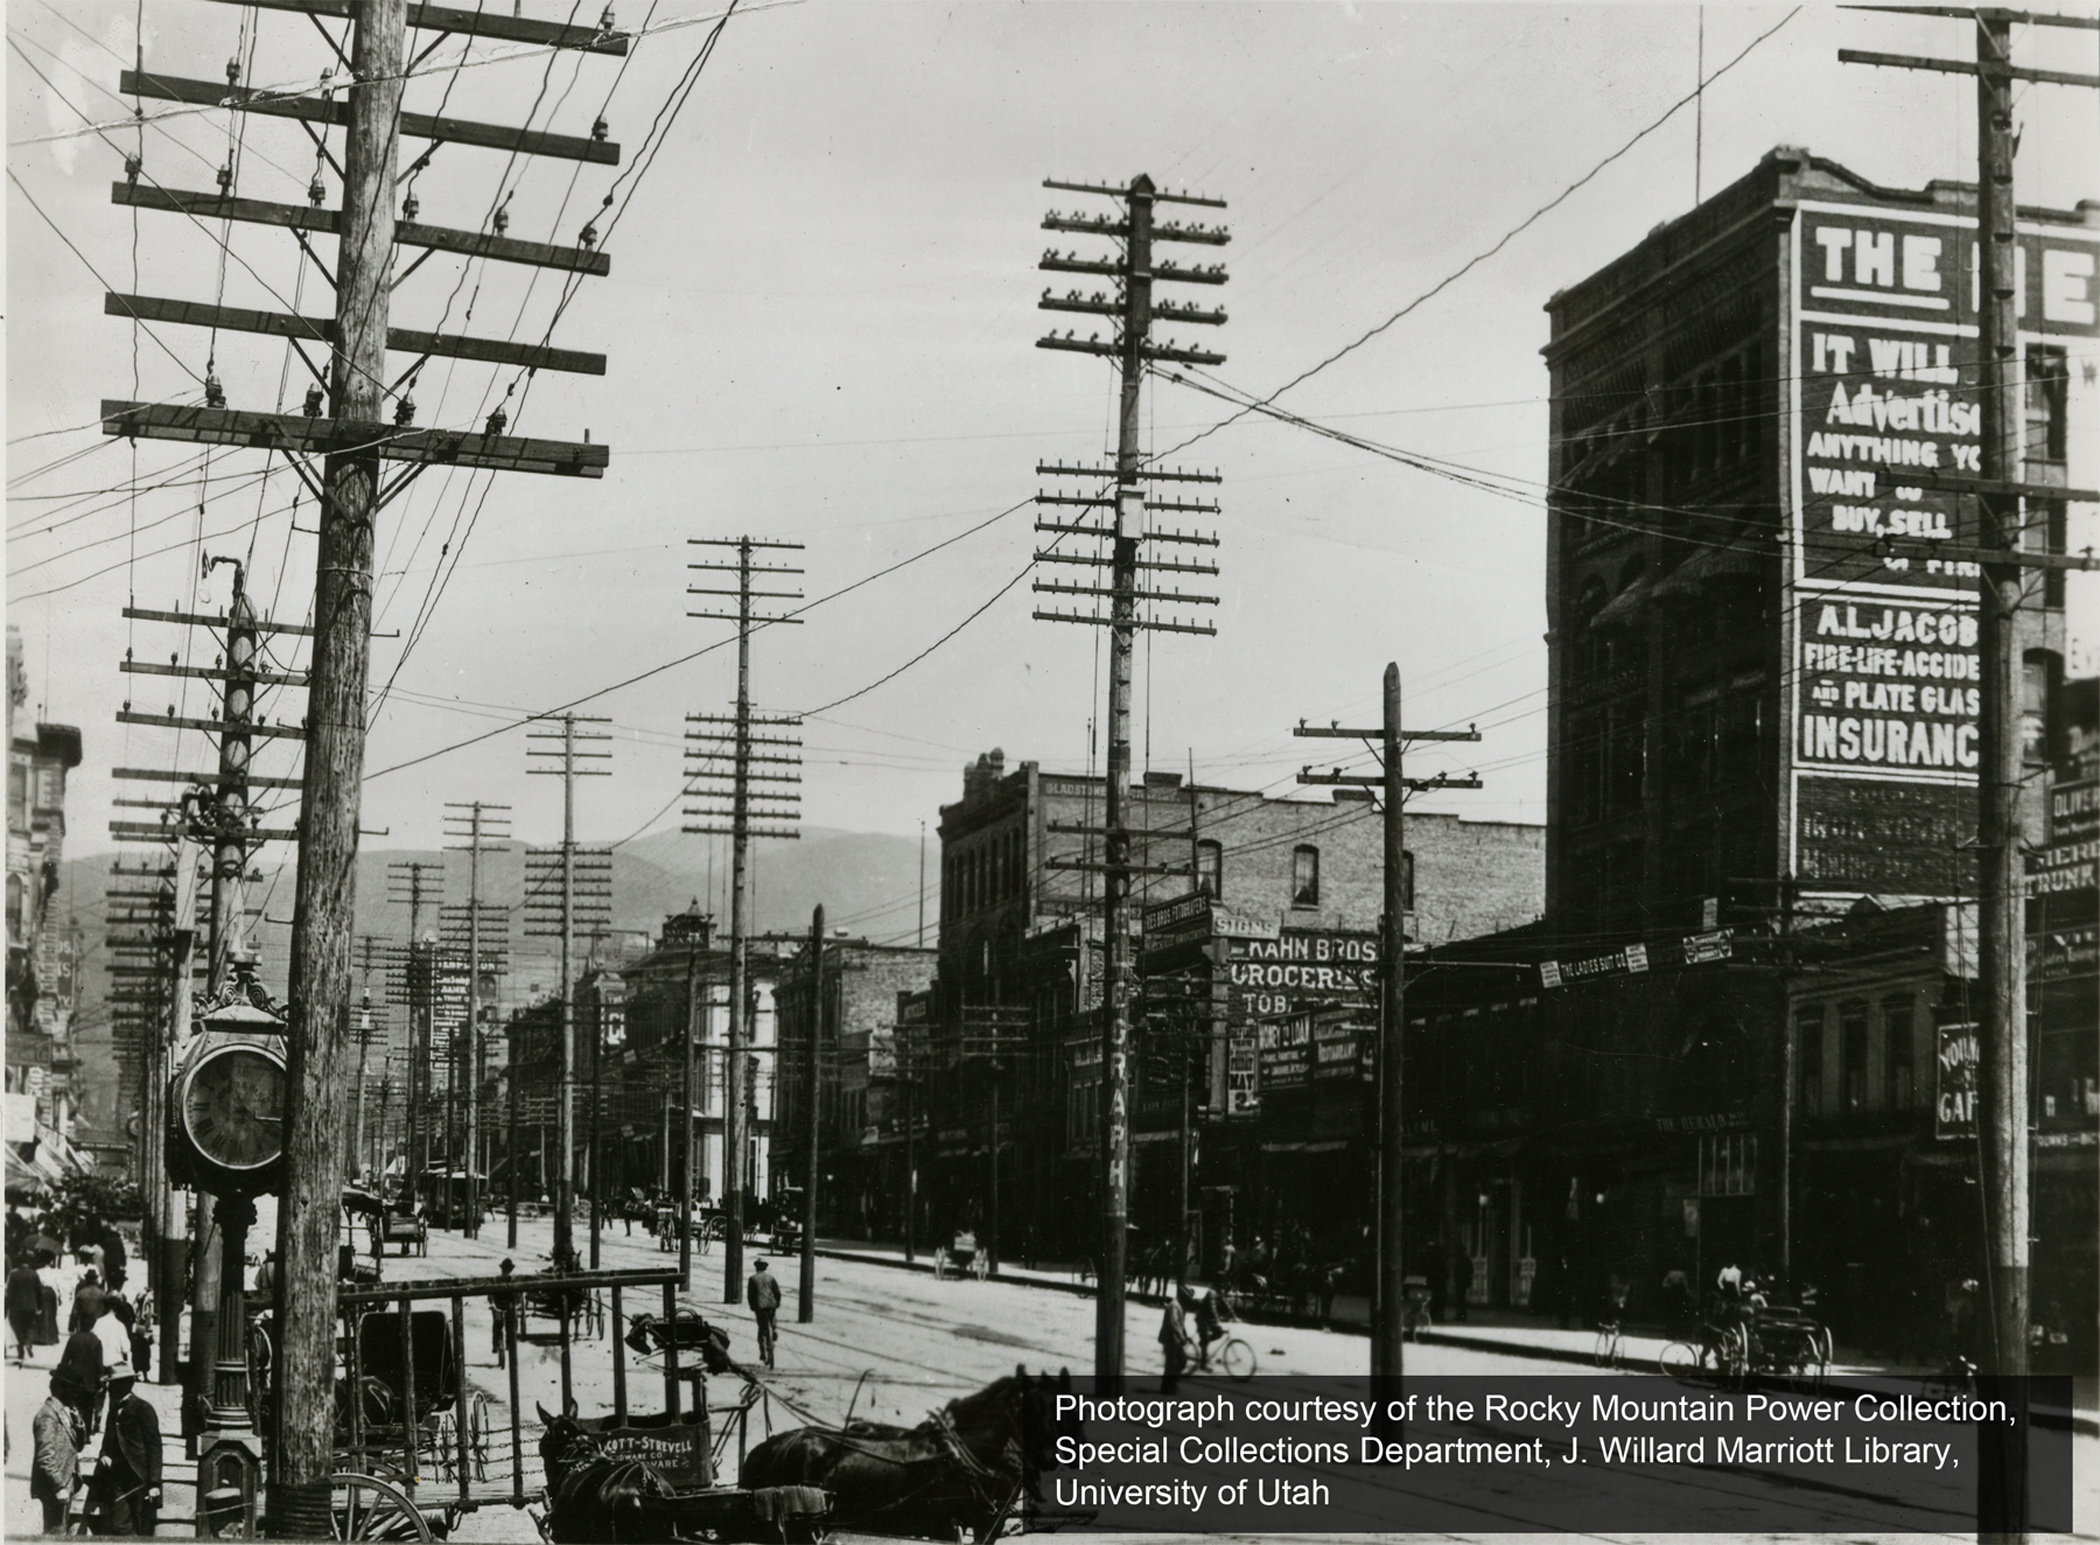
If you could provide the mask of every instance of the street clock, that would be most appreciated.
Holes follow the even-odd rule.
[[[251,969],[240,969],[212,1004],[198,1004],[196,1033],[170,1082],[166,1129],[169,1180],[178,1185],[198,1188],[220,1196],[255,1196],[274,1192],[280,1183],[285,1139],[283,1124],[287,1070],[283,1018],[252,977]]]
[[[254,1181],[276,1165],[283,1155],[282,1117],[286,1067],[276,1050],[259,1045],[231,1043],[209,1050],[188,1071],[182,1083],[180,1106],[181,1126],[195,1157],[206,1170],[216,1169],[243,1183],[240,1189],[255,1189]]]

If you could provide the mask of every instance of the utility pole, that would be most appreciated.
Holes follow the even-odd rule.
[[[2061,555],[2022,552],[2030,525],[2047,532],[2047,501],[2100,499],[2100,493],[2030,484],[2024,480],[2021,394],[2024,383],[2016,308],[2018,254],[2013,81],[2100,89],[2100,76],[2018,67],[2011,58],[2014,25],[2100,30],[2100,18],[2001,9],[1895,6],[1896,11],[1974,20],[1976,47],[1974,63],[1840,49],[1840,62],[1975,75],[1978,154],[1978,351],[1975,387],[1981,414],[1979,478],[1937,481],[1976,495],[1980,565],[1978,637],[1981,680],[1978,834],[1980,1049],[1980,1179],[1987,1237],[1988,1372],[2008,1378],[2021,1406],[2014,1423],[1986,1434],[1979,1455],[1979,1530],[1988,1536],[2024,1540],[2029,1519],[2024,1376],[2028,1371],[2030,1171],[2025,839],[2028,801],[2022,743],[2023,647],[2033,632],[2020,613],[2033,610],[2024,569],[2074,566]]]
[[[996,1004],[964,1005],[961,1012],[961,1054],[964,1059],[983,1062],[988,1078],[989,1158],[985,1236],[981,1244],[986,1253],[989,1274],[997,1274],[1000,1260],[1001,1126],[1001,1083],[1009,1055],[1025,1047],[1033,1015],[1027,1007]]]
[[[811,995],[804,1051],[803,1082],[804,1192],[799,1271],[798,1323],[811,1323],[814,1317],[815,1271],[814,1237],[816,1232],[820,1136],[819,1102],[822,1030],[828,1010],[824,964],[826,943],[824,906],[820,903],[814,908],[811,929]]]
[[[724,1099],[724,1203],[726,1218],[723,1303],[739,1303],[742,1291],[744,1066],[748,978],[747,865],[749,840],[754,837],[798,838],[800,738],[752,732],[800,727],[799,717],[753,715],[749,687],[750,637],[754,626],[800,622],[792,615],[763,615],[753,609],[755,600],[800,600],[800,592],[753,590],[754,576],[801,574],[800,568],[758,564],[753,557],[767,551],[802,551],[802,544],[744,537],[730,539],[689,539],[689,545],[735,549],[736,563],[689,563],[690,570],[737,576],[736,589],[688,585],[688,595],[736,598],[736,611],[724,611],[720,602],[702,603],[715,609],[688,612],[689,617],[735,622],[738,640],[738,681],[735,711],[732,716],[687,714],[688,759],[686,794],[702,802],[684,810],[703,824],[682,827],[687,834],[728,834],[732,839],[730,996]]]
[[[209,774],[116,768],[119,780],[182,781],[196,786],[177,804],[158,807],[179,812],[181,833],[210,852],[209,908],[204,955],[206,997],[216,999],[225,987],[230,963],[243,949],[247,922],[244,887],[251,852],[266,840],[298,841],[301,832],[291,828],[262,828],[248,806],[251,787],[297,788],[299,779],[259,777],[250,770],[255,740],[300,742],[309,732],[296,726],[257,723],[257,689],[307,687],[307,673],[266,668],[260,652],[264,633],[308,637],[311,628],[260,620],[245,593],[245,565],[223,555],[204,558],[205,575],[223,565],[232,568],[231,596],[223,616],[125,607],[127,619],[215,629],[224,633],[224,653],[210,668],[182,663],[177,655],[164,665],[127,656],[120,667],[126,674],[215,682],[221,697],[216,717],[184,718],[171,703],[165,715],[133,710],[128,699],[117,717],[122,723],[201,731],[217,741],[217,770]],[[221,1271],[223,1252],[217,1248],[217,1204],[209,1190],[195,1191],[189,1395],[194,1410],[209,1406],[221,1301],[228,1288]],[[118,819],[109,826],[118,841],[166,842],[173,833],[165,815],[161,824]],[[182,1041],[170,1046],[170,1062],[186,1040],[190,980],[185,974],[173,984],[183,1018]],[[119,799],[121,806],[156,808],[158,801]],[[179,1311],[163,1303],[166,1318],[179,1322]],[[177,892],[189,882],[177,873]]]
[[[1109,317],[1117,324],[1118,337],[1078,340],[1070,333],[1038,339],[1039,348],[1074,351],[1116,360],[1121,372],[1118,450],[1114,468],[1038,465],[1039,474],[1084,478],[1096,484],[1095,494],[1038,494],[1038,504],[1113,511],[1111,523],[1038,518],[1036,529],[1055,538],[1037,561],[1087,566],[1097,571],[1076,581],[1037,579],[1035,592],[1088,598],[1089,611],[1036,610],[1037,619],[1108,627],[1111,631],[1104,864],[1059,863],[1103,872],[1103,926],[1107,968],[1102,1009],[1101,1243],[1097,1297],[1095,1375],[1105,1389],[1118,1388],[1123,1372],[1128,1195],[1131,956],[1126,900],[1132,868],[1124,807],[1131,770],[1130,711],[1134,636],[1140,630],[1214,634],[1214,627],[1158,617],[1154,604],[1215,605],[1216,598],[1139,587],[1139,571],[1216,575],[1215,565],[1144,558],[1140,549],[1149,541],[1215,548],[1217,537],[1165,531],[1148,522],[1148,510],[1215,514],[1214,502],[1147,500],[1147,480],[1218,481],[1217,476],[1146,470],[1141,442],[1140,394],[1148,366],[1161,360],[1211,365],[1224,363],[1222,354],[1149,341],[1153,318],[1209,325],[1223,324],[1225,312],[1152,299],[1155,282],[1224,284],[1223,266],[1186,267],[1152,257],[1155,241],[1224,246],[1231,238],[1222,228],[1154,220],[1154,205],[1167,202],[1223,209],[1223,201],[1158,191],[1150,178],[1140,174],[1126,188],[1046,180],[1044,187],[1109,197],[1122,207],[1116,217],[1048,214],[1043,229],[1107,237],[1121,244],[1120,255],[1104,260],[1046,251],[1041,270],[1110,277],[1121,293],[1052,297],[1046,288],[1039,308]],[[1109,556],[1057,550],[1069,535],[1107,545]],[[1100,585],[1100,569],[1109,569],[1109,585]]]
[[[555,765],[529,766],[528,773],[563,778],[563,836],[559,847],[526,849],[525,934],[559,939],[560,1044],[557,1110],[558,1180],[556,1185],[553,1253],[557,1270],[575,1270],[578,1265],[573,1239],[576,1056],[573,954],[579,919],[594,927],[609,926],[612,858],[610,848],[579,849],[575,839],[575,779],[584,776],[610,776],[610,769],[578,766],[579,762],[610,759],[612,753],[578,748],[611,741],[610,735],[599,731],[578,732],[578,724],[603,724],[610,720],[563,714],[559,730],[528,731],[528,756],[550,759]]]
[[[369,667],[375,525],[383,508],[431,464],[600,477],[609,457],[605,446],[503,437],[506,416],[499,406],[481,434],[414,429],[413,366],[389,387],[387,351],[469,358],[501,365],[603,373],[602,355],[390,328],[389,296],[422,259],[395,270],[395,253],[413,247],[599,275],[609,268],[592,225],[560,246],[394,218],[399,136],[617,165],[620,147],[601,135],[588,138],[402,113],[409,27],[608,53],[626,53],[628,39],[607,27],[572,27],[381,0],[355,0],[347,86],[305,96],[218,82],[122,71],[121,93],[304,120],[342,179],[341,208],[277,204],[235,196],[230,162],[216,197],[140,182],[140,157],[112,193],[116,203],[180,214],[206,227],[233,220],[290,229],[306,259],[321,267],[306,233],[335,235],[334,318],[310,318],[141,296],[107,295],[104,309],[116,316],[325,342],[331,354],[300,415],[233,410],[208,360],[204,405],[104,401],[105,434],[267,448],[293,467],[320,507],[308,732],[291,962],[284,1180],[278,1235],[285,1290],[277,1329],[280,1431],[269,1495],[272,1534],[324,1538],[330,1530],[338,1214],[348,1113],[341,1096],[351,1032],[351,942]],[[329,125],[346,130],[339,163],[325,145]],[[389,484],[381,479],[385,461],[409,464]]]
[[[469,898],[462,917],[455,909],[445,908],[445,925],[451,942],[465,944],[468,964],[465,1066],[465,1146],[467,1157],[466,1237],[477,1237],[481,1213],[481,1175],[478,1168],[479,1138],[479,1102],[482,1077],[481,986],[485,962],[483,928],[485,922],[501,926],[501,941],[490,969],[500,973],[508,964],[508,917],[499,909],[482,905],[480,887],[482,854],[507,851],[509,806],[480,801],[447,803],[445,820],[453,849],[468,851],[470,873]]]
[[[1299,737],[1361,740],[1374,749],[1382,768],[1377,777],[1301,769],[1299,784],[1377,788],[1381,791],[1384,859],[1380,952],[1379,1041],[1376,1057],[1378,1085],[1378,1136],[1376,1257],[1371,1328],[1371,1374],[1396,1379],[1404,1373],[1404,1055],[1405,929],[1411,886],[1404,832],[1404,805],[1406,793],[1482,787],[1478,776],[1410,778],[1403,776],[1403,749],[1407,742],[1478,742],[1479,731],[1406,731],[1401,727],[1401,678],[1397,663],[1389,663],[1384,672],[1382,725],[1374,730],[1298,725],[1293,733]]]
[[[368,1151],[366,1111],[369,1051],[374,1038],[385,1039],[388,1031],[383,1005],[375,1019],[370,989],[372,972],[376,966],[382,970],[382,993],[384,997],[386,979],[400,958],[398,946],[379,936],[366,934],[358,938],[360,997],[358,1032],[358,1078],[352,1143],[350,1149],[350,1164],[353,1171],[363,1172],[373,1167]]]
[[[413,1202],[429,1163],[429,1101],[431,1088],[433,999],[439,962],[434,942],[424,939],[422,925],[425,908],[439,904],[443,888],[444,872],[442,863],[405,859],[388,864],[389,902],[409,908],[410,924],[404,979],[409,1039],[406,1089],[406,1150],[404,1162],[404,1200]]]

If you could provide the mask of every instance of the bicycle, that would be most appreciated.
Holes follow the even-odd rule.
[[[1622,1325],[1618,1320],[1602,1320],[1597,1325],[1593,1356],[1596,1366],[1605,1369],[1614,1369],[1620,1366],[1623,1349]]]
[[[1748,1334],[1741,1324],[1722,1326],[1702,1324],[1697,1343],[1678,1341],[1666,1345],[1658,1359],[1659,1370],[1664,1377],[1683,1378],[1698,1376],[1741,1376],[1747,1371],[1749,1360]]]
[[[1212,1357],[1216,1357],[1219,1370],[1235,1381],[1244,1382],[1253,1378],[1257,1370],[1257,1358],[1251,1346],[1244,1339],[1222,1332],[1213,1342],[1196,1345],[1193,1370],[1199,1374],[1212,1372]]]

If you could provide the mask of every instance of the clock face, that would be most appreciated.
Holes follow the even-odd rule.
[[[235,1047],[212,1053],[191,1075],[183,1092],[183,1121],[190,1139],[204,1157],[230,1170],[257,1169],[275,1160],[283,1150],[282,1117],[285,1071],[276,1058],[254,1049]]]

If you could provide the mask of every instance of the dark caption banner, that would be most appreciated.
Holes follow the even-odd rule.
[[[2069,1379],[1942,1381],[1881,1379],[1793,1385],[1620,1376],[1535,1377],[1186,1379],[1169,1395],[1152,1378],[1127,1379],[1123,1396],[1101,1396],[1093,1379],[1033,1380],[1025,1414],[1024,1511],[1031,1532],[1832,1532],[1845,1531],[1959,1533],[2009,1527],[2007,1467],[2025,1463],[2028,1529],[2069,1533],[2073,1521]]]

